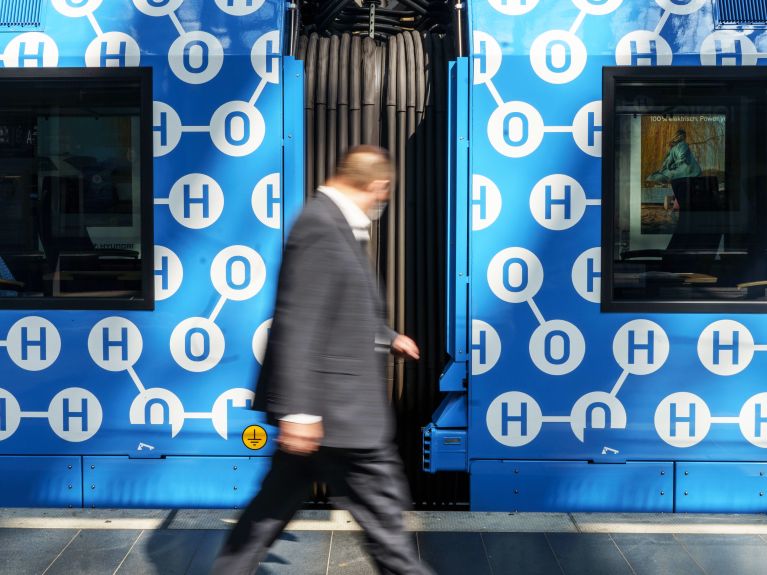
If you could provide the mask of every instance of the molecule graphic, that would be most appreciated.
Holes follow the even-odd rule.
[[[218,436],[228,439],[228,414],[230,407],[246,407],[253,403],[254,391],[242,388],[229,389],[214,399],[210,411],[186,411],[180,397],[166,388],[145,386],[135,368],[144,350],[143,336],[137,325],[125,317],[113,316],[98,320],[89,331],[87,345],[91,360],[105,372],[126,373],[138,391],[128,411],[131,425],[169,425],[171,438],[177,436],[188,419],[210,420]],[[269,84],[280,85],[280,31],[272,29],[254,39],[249,59],[259,81],[249,101],[227,101],[214,110],[208,126],[183,125],[176,111],[164,101],[153,102],[153,140],[155,157],[165,156],[175,149],[184,133],[207,133],[215,149],[227,156],[237,158],[254,153],[262,144],[268,127],[256,104]],[[210,280],[219,297],[209,316],[189,317],[177,324],[170,335],[169,348],[171,359],[187,372],[202,373],[215,369],[223,359],[226,346],[224,334],[216,322],[227,301],[243,302],[259,295],[267,279],[267,267],[261,255],[250,246],[236,244],[220,249],[210,264]],[[79,387],[69,387],[54,395],[46,412],[24,411],[12,392],[0,388],[0,441],[12,437],[26,417],[47,419],[53,432],[67,442],[82,442],[94,436],[102,426],[104,408],[94,393]],[[184,0],[132,0],[134,7],[145,16],[168,19],[178,35],[167,47],[169,71],[184,84],[197,85],[213,81],[224,65],[224,46],[218,37],[201,30],[187,32],[182,24]],[[174,220],[185,228],[197,230],[212,226],[223,213],[225,196],[220,183],[204,173],[188,173],[174,182],[166,198],[155,198],[155,205],[167,206]],[[96,37],[85,48],[84,60],[86,67],[140,66],[142,51],[137,41],[125,32],[103,31],[96,14],[103,0],[51,0],[52,8],[67,18],[86,18]],[[51,368],[60,358],[63,337],[51,320],[36,316],[26,316],[13,324],[0,344],[15,365],[31,373]],[[0,58],[5,66],[34,67],[59,65],[59,48],[52,37],[39,31],[17,34],[8,43]],[[282,225],[280,172],[264,175],[251,191],[251,212],[267,229],[280,230]],[[154,245],[155,300],[163,302],[177,293],[184,279],[183,261],[167,246]],[[251,15],[261,8],[265,0],[214,0],[217,7],[226,14],[237,17]],[[272,320],[266,320],[254,332],[251,345],[254,357],[261,363]]]
[[[660,325],[647,319],[634,319],[621,326],[613,337],[612,354],[621,371],[611,390],[590,392],[577,399],[568,415],[544,415],[536,399],[520,391],[505,391],[490,402],[485,418],[488,431],[497,442],[508,447],[521,447],[534,441],[545,424],[569,424],[574,436],[583,444],[586,429],[626,429],[628,422],[627,411],[618,396],[630,376],[641,377],[657,372],[667,362],[671,347],[668,335]],[[483,31],[473,32],[473,84],[484,85],[496,104],[487,121],[487,140],[498,153],[513,160],[533,155],[548,133],[569,133],[584,155],[601,158],[601,101],[592,101],[579,108],[570,126],[548,126],[539,112],[527,101],[504,101],[493,81],[503,62],[503,50],[494,37]],[[528,354],[538,370],[550,376],[568,376],[582,363],[586,352],[586,341],[579,327],[562,319],[546,319],[534,299],[544,282],[544,267],[537,255],[522,246],[501,248],[490,260],[486,275],[489,288],[499,300],[512,304],[527,303],[538,323],[529,340]],[[702,442],[714,424],[737,424],[745,440],[758,447],[767,448],[767,393],[758,393],[746,401],[737,416],[713,416],[703,398],[688,392],[674,392],[660,401],[653,418],[657,435],[671,447],[686,448]],[[586,46],[577,34],[587,16],[600,17],[616,12],[623,0],[571,0],[580,11],[568,30],[549,30],[532,39],[529,51],[531,69],[547,84],[560,85],[572,82],[584,72],[588,57]],[[579,182],[567,174],[551,174],[540,179],[532,188],[529,199],[530,214],[541,227],[557,232],[569,230],[581,220],[587,208],[601,206],[601,199],[590,199]],[[713,322],[700,333],[697,350],[700,363],[711,373],[725,377],[740,373],[750,364],[755,352],[767,350],[764,345],[757,345],[746,327],[729,319]],[[637,30],[622,36],[615,47],[615,58],[618,65],[667,65],[673,62],[673,51],[661,33],[672,15],[689,16],[705,6],[705,0],[656,0],[661,15],[654,30]],[[720,29],[703,38],[699,50],[702,65],[748,65],[763,57],[745,33]],[[497,185],[485,175],[473,174],[471,192],[473,232],[489,228],[501,214],[502,197]],[[502,356],[502,339],[490,323],[475,318],[472,322],[472,376],[479,376],[490,372]],[[601,258],[599,246],[583,250],[572,266],[571,283],[580,297],[590,303],[600,303]],[[488,0],[495,10],[508,16],[519,17],[538,7],[538,0]]]

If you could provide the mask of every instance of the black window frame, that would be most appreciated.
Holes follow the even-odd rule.
[[[632,300],[613,300],[614,219],[616,215],[615,156],[615,96],[617,83],[623,81],[644,82],[686,79],[732,80],[761,79],[767,88],[767,66],[661,66],[645,67],[623,66],[604,66],[602,79],[602,203],[601,282],[601,312],[634,313],[701,313],[722,314],[745,313],[767,313],[767,302],[719,300],[702,301],[698,300]]]
[[[75,82],[79,80],[101,80],[109,82],[136,80],[140,83],[139,142],[140,147],[139,160],[141,168],[139,181],[141,228],[140,238],[142,254],[141,268],[142,298],[76,297],[26,297],[0,298],[0,310],[145,310],[150,311],[155,309],[154,279],[154,240],[153,111],[152,67],[112,67],[100,68],[72,67],[50,68],[0,68],[0,87],[5,81],[46,80],[52,82]]]

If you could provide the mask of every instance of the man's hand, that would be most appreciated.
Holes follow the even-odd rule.
[[[278,441],[280,448],[287,453],[297,455],[308,455],[317,451],[324,433],[322,423],[320,422],[309,424],[305,424],[280,421],[279,426],[280,431]]]
[[[408,337],[403,335],[397,335],[395,339],[392,341],[391,350],[394,355],[398,357],[402,357],[406,359],[417,360],[420,358],[420,351],[415,341]]]

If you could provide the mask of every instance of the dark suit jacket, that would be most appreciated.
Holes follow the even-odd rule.
[[[384,311],[368,259],[340,210],[330,198],[321,193],[304,208],[292,230],[283,255],[274,316],[263,365],[256,390],[254,409],[267,412],[272,422],[286,415],[302,413],[322,416],[325,435],[321,445],[344,448],[376,448],[393,439],[393,419],[386,395],[385,376],[385,355],[375,350],[375,339],[384,323]]]

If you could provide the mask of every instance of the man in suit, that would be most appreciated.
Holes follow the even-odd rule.
[[[315,480],[328,483],[333,504],[348,509],[365,531],[367,549],[380,572],[390,574],[425,574],[431,571],[419,561],[412,537],[403,532],[402,510],[409,504],[409,492],[393,439],[394,426],[384,379],[385,359],[381,347],[411,359],[418,359],[419,349],[412,340],[385,327],[383,306],[367,255],[371,217],[379,216],[395,174],[385,151],[368,145],[352,149],[339,163],[336,174],[318,190],[317,197],[307,205],[292,228],[284,253],[272,327],[256,394],[255,409],[266,411],[270,420],[279,426],[279,448],[259,492],[243,513],[213,566],[216,574],[254,573],[271,545],[308,495]]]

